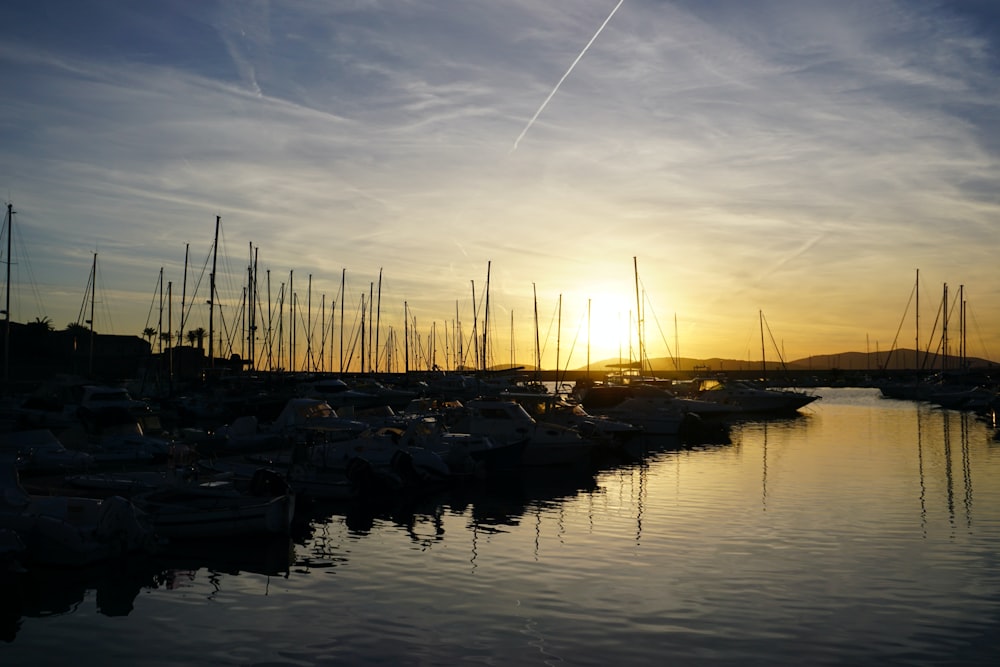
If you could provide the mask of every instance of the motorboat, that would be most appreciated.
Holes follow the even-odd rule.
[[[817,400],[819,396],[797,391],[762,388],[740,381],[727,381],[712,380],[704,381],[697,395],[698,400],[721,404],[733,408],[736,413],[787,413],[794,412]]]
[[[216,538],[263,534],[288,534],[294,513],[295,497],[284,478],[274,471],[262,468],[254,474],[246,491],[240,490],[229,484],[220,483],[168,485],[138,494],[132,498],[135,506],[143,512],[158,535],[171,539]]]
[[[532,466],[577,464],[591,461],[596,443],[585,438],[576,430],[564,426],[536,421],[517,401],[481,398],[465,401],[463,409],[452,412],[448,426],[451,432],[486,435],[493,441],[501,444],[527,440],[521,459],[521,465]]]
[[[131,552],[152,549],[156,544],[156,537],[143,516],[130,501],[118,496],[101,499],[62,495],[40,496],[30,495],[21,485],[13,460],[0,461],[0,530],[13,530],[26,547],[27,560],[44,564],[81,566],[105,560]]]

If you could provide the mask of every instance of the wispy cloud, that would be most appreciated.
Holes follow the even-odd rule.
[[[529,316],[532,282],[547,292],[566,292],[568,309],[577,308],[604,283],[628,292],[631,256],[639,255],[647,285],[707,346],[720,345],[760,307],[785,331],[818,305],[861,328],[895,327],[891,289],[870,289],[892,277],[904,286],[918,265],[930,279],[966,283],[985,303],[1000,298],[1000,285],[989,250],[998,243],[996,183],[998,175],[997,29],[982,17],[939,3],[724,3],[597,0],[553,6],[509,0],[493,3],[189,4],[114,12],[70,10],[57,22],[28,3],[14,2],[0,10],[0,85],[9,91],[0,128],[0,188],[14,199],[26,232],[37,245],[35,274],[54,288],[80,281],[96,245],[122,311],[117,326],[134,331],[126,313],[143,313],[159,267],[179,277],[185,242],[204,254],[214,216],[221,213],[236,265],[249,241],[260,246],[262,263],[278,274],[313,272],[316,293],[336,294],[344,266],[354,284],[366,286],[384,267],[384,304],[408,298],[429,317],[453,318],[455,300],[468,300],[467,279],[480,277],[488,260],[509,280],[504,308]],[[60,324],[79,303],[62,296],[47,314]],[[81,39],[90,27],[101,39]]]

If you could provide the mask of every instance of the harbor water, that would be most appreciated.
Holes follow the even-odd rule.
[[[881,398],[876,389],[818,389],[822,398],[791,418],[735,422],[718,442],[682,446],[670,440],[645,442],[641,451],[593,470],[546,470],[378,506],[314,506],[292,539],[195,547],[165,559],[139,559],[86,570],[36,570],[5,586],[0,621],[1,665],[336,665],[647,665],[993,665],[1000,659],[1000,447],[993,425],[970,414]]]

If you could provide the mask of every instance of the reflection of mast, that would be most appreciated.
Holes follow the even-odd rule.
[[[922,440],[922,430],[921,411],[918,405],[916,408],[918,468],[920,490],[919,498],[921,511],[921,524],[924,538],[927,538],[926,527],[927,514],[926,505],[926,487],[924,471]]]
[[[766,511],[767,486],[767,422],[763,421],[763,453],[762,476],[762,507],[763,511]]]
[[[636,546],[640,546],[642,534],[642,524],[644,509],[644,503],[646,480],[648,465],[645,459],[641,459],[638,466],[639,472],[639,486],[636,503]]]
[[[961,448],[963,479],[965,488],[964,503],[966,514],[966,526],[971,528],[972,492],[971,461],[969,445],[969,414],[963,411],[960,416],[961,422]]]
[[[947,496],[947,504],[949,516],[949,521],[954,529],[955,516],[954,497],[954,484],[952,466],[950,426],[949,421],[950,412],[946,410],[942,412],[943,418],[942,418],[944,457],[946,482]]]

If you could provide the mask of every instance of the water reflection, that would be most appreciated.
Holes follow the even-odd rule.
[[[289,550],[277,565],[235,554],[183,554],[145,570],[133,563],[134,576],[52,580],[50,600],[32,591],[14,608],[4,594],[2,627],[9,642],[27,618],[90,613],[89,625],[52,622],[52,633],[106,628],[109,613],[172,617],[180,607],[205,629],[219,609],[230,611],[224,632],[202,630],[190,639],[201,655],[236,655],[250,644],[274,648],[255,662],[344,663],[401,663],[456,664],[493,656],[497,662],[529,662],[543,645],[548,654],[579,664],[691,662],[708,655],[727,663],[814,664],[921,662],[970,636],[992,637],[996,624],[996,537],[1000,456],[990,430],[969,416],[905,403],[881,402],[851,394],[840,402],[826,398],[815,410],[797,417],[734,421],[712,442],[683,442],[667,438],[636,442],[634,449],[589,469],[541,470],[373,502],[302,505]],[[269,599],[261,601],[259,581],[248,572],[267,573]],[[22,632],[21,645],[38,646],[37,633]],[[158,591],[132,609],[138,591]]]
[[[967,530],[972,527],[973,515],[973,476],[970,437],[975,416],[968,413],[937,409],[922,405],[915,408],[916,433],[921,523],[925,536],[927,531],[929,482],[933,485],[937,481],[943,482],[944,503],[952,531],[962,522]],[[944,480],[934,480],[935,474],[940,474]],[[953,441],[957,430],[958,444]]]
[[[216,592],[221,589],[222,575],[234,576],[245,574],[287,577],[295,557],[294,544],[288,539],[270,539],[261,541],[219,541],[170,544],[154,555],[131,557],[79,568],[37,567],[17,572],[5,573],[0,589],[0,640],[13,642],[25,618],[46,618],[77,613],[92,598],[96,613],[109,617],[126,616],[133,612],[136,598],[144,590],[174,590],[188,586],[201,572],[211,581]]]

